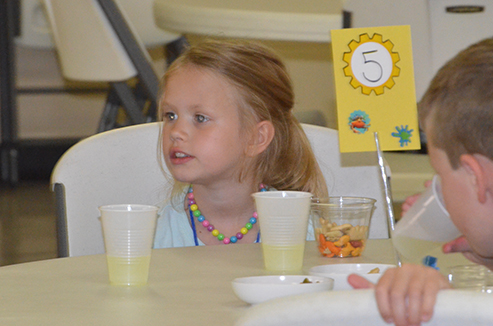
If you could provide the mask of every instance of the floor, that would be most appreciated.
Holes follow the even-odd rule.
[[[56,229],[55,204],[53,195],[49,187],[49,182],[44,180],[36,181],[22,181],[14,188],[0,185],[0,266],[45,259],[56,258]]]

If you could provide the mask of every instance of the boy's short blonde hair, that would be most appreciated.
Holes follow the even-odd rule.
[[[493,160],[493,37],[472,45],[459,53],[439,70],[419,104],[419,119],[423,128],[427,127],[427,137],[434,146],[445,151],[453,168],[458,168],[461,154],[481,154]]]
[[[238,104],[242,130],[246,137],[259,121],[269,121],[274,125],[275,131],[274,138],[268,148],[253,161],[245,158],[240,181],[243,175],[254,175],[257,181],[280,190],[295,190],[308,191],[319,197],[327,196],[327,188],[324,178],[313,153],[309,142],[300,124],[293,115],[294,96],[290,78],[282,61],[274,52],[262,45],[250,41],[228,40],[219,40],[208,39],[187,49],[170,67],[163,78],[164,90],[168,79],[178,69],[185,66],[208,70],[225,78],[238,92],[237,100]]]

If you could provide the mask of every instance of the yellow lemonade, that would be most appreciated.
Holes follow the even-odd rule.
[[[304,243],[295,245],[280,246],[268,245],[262,243],[263,252],[265,268],[270,271],[301,271],[303,263],[304,247]]]
[[[150,256],[127,258],[107,256],[107,260],[110,284],[115,285],[125,285],[130,286],[147,284],[150,261]]]
[[[404,260],[408,262],[417,263],[421,263],[424,257],[430,252],[444,243],[440,242],[428,241],[409,237],[401,236],[393,236],[392,238],[393,244],[396,249]]]

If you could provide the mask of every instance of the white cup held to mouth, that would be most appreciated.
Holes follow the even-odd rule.
[[[108,268],[110,284],[127,286],[142,285],[147,284],[153,240],[157,217],[157,212],[158,208],[154,206],[144,205],[123,204],[121,205],[109,205],[100,207],[102,225]]]
[[[426,255],[431,250],[439,246],[460,236],[460,232],[453,223],[444,205],[441,192],[441,186],[439,176],[435,175],[432,181],[432,183],[396,224],[392,236],[394,246],[404,259],[413,262],[420,262]]]
[[[302,270],[304,252],[312,194],[307,192],[293,191],[266,191],[252,194],[255,200],[258,216],[262,242],[262,246],[265,268],[270,271],[287,272]]]

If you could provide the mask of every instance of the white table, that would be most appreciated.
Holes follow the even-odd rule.
[[[267,274],[263,267],[261,248],[259,244],[241,244],[237,245],[193,247],[153,250],[148,286],[131,288],[110,286],[108,282],[105,255],[98,255],[64,258],[0,267],[0,325],[35,325],[39,326],[76,325],[147,325],[232,325],[235,319],[250,307],[235,297],[231,287],[231,282],[234,278],[248,276]],[[305,250],[304,273],[313,266],[325,264],[367,262],[365,263],[394,263],[392,246],[390,240],[369,240],[364,256],[353,258],[325,258],[320,255],[314,242],[308,242]]]
[[[250,38],[267,40],[326,42],[330,42],[330,30],[343,28],[342,9],[342,0],[336,0],[325,1],[319,0],[290,1],[280,0],[251,0],[247,1],[239,0],[155,0],[154,9],[156,24],[164,29],[181,33],[189,33],[203,35],[212,35],[237,38]]]

